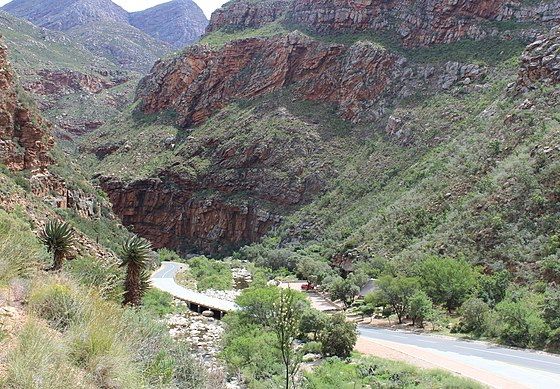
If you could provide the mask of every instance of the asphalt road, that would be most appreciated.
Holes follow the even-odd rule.
[[[237,305],[233,302],[212,297],[206,295],[183,287],[176,283],[174,277],[185,265],[183,264],[172,262],[163,262],[161,268],[152,275],[151,280],[154,287],[169,293],[175,297],[185,301],[197,304],[201,306],[225,312],[229,312],[237,309]]]
[[[512,349],[482,342],[465,341],[452,338],[417,334],[401,331],[396,331],[366,327],[359,327],[360,335],[365,338],[386,341],[411,346],[415,346],[441,355],[487,372],[505,377],[522,385],[531,388],[546,389],[560,388],[560,356],[525,350]]]

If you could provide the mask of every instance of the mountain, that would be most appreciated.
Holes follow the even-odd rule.
[[[109,0],[14,0],[2,7],[5,11],[15,16],[26,19],[38,26],[53,30],[67,31],[74,27],[81,26],[94,22],[106,22],[111,21],[115,22],[128,23],[128,13],[119,6]]]
[[[140,76],[136,73],[124,70],[109,60],[96,56],[62,32],[43,29],[0,10],[0,30],[9,49],[9,55],[13,66],[20,78],[20,86],[29,93],[43,114],[55,127],[53,131],[58,138],[69,139],[97,128],[131,102],[134,89]]]
[[[198,39],[204,31],[207,21],[202,12],[191,0],[174,1],[140,12],[130,14],[110,0],[50,0],[46,1],[30,0],[13,0],[1,9],[19,18],[27,19],[35,25],[51,30],[62,31],[70,39],[84,47],[95,55],[103,57],[127,70],[146,72],[156,60],[175,48],[179,48]]]
[[[154,38],[171,44],[174,48],[179,49],[196,42],[200,37],[208,24],[208,20],[198,5],[191,0],[175,0],[158,5],[143,11],[136,12],[130,14],[130,23],[137,28],[147,33]]]
[[[553,109],[558,93],[554,26],[560,21],[560,1],[534,2],[465,0],[445,4],[433,0],[387,1],[240,1],[230,2],[214,14],[202,43],[157,63],[139,85],[135,104],[114,122],[98,129],[81,146],[96,158],[91,167],[125,223],[156,244],[188,252],[227,253],[259,240],[251,254],[281,249],[290,252],[316,244],[334,253],[336,258],[381,257],[408,263],[425,254],[460,256],[492,268],[506,266],[522,278],[539,271],[544,242],[555,238],[550,218],[558,212],[558,123]]]

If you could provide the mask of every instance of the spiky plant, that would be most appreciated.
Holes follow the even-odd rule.
[[[75,241],[73,229],[68,223],[57,220],[50,220],[44,227],[39,234],[40,241],[47,247],[48,252],[53,253],[53,263],[51,270],[56,271],[62,269],[64,260],[69,254],[73,247]]]
[[[151,244],[144,239],[137,236],[133,236],[125,241],[121,249],[121,257],[122,261],[120,267],[126,267],[125,290],[123,304],[128,305],[136,306],[140,305],[142,296],[145,291],[145,279],[143,282],[143,274],[148,263],[150,254],[152,250]]]

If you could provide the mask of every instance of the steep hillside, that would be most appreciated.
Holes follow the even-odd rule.
[[[173,1],[144,11],[130,14],[110,0],[51,0],[47,1],[25,0],[13,0],[1,9],[17,17],[28,20],[37,26],[52,30],[62,31],[74,42],[82,45],[95,55],[103,57],[127,70],[146,72],[156,60],[174,48],[179,48],[198,39],[207,25],[207,21],[199,8],[190,0]]]
[[[352,12],[336,11],[337,24],[323,28],[333,13],[313,10],[323,3],[302,1],[231,2],[213,16],[205,41],[212,46],[193,46],[175,57],[158,62],[139,86],[136,105],[120,119],[98,130],[83,146],[95,156],[91,165],[125,223],[158,244],[186,251],[229,252],[268,233],[274,238],[255,248],[263,251],[283,248],[294,251],[316,243],[337,253],[338,259],[383,257],[408,263],[428,253],[463,257],[491,268],[507,267],[524,279],[545,271],[540,261],[550,253],[546,242],[553,241],[558,213],[558,119],[554,109],[557,98],[557,29],[536,39],[538,31],[548,31],[558,16],[559,2],[525,3],[456,2],[446,8],[427,2],[406,2],[398,6],[390,2],[351,2]],[[417,6],[425,11],[414,23],[420,29],[408,35],[402,27],[413,20],[405,15]],[[393,15],[401,22],[389,25],[377,18]],[[294,19],[306,25],[305,32],[292,31]],[[390,31],[400,31],[400,39],[387,39]],[[301,17],[304,7],[306,16],[315,11],[323,16]]]
[[[177,49],[182,48],[195,42],[199,39],[208,24],[206,17],[198,5],[191,0],[174,0],[153,7],[146,10],[133,13],[130,14],[130,24],[147,33],[154,38],[168,43]]]
[[[42,29],[0,10],[0,31],[9,49],[9,56],[20,78],[21,86],[31,95],[46,118],[54,124],[56,135],[60,138],[71,138],[97,128],[109,118],[114,116],[131,101],[133,91],[140,76],[136,73],[124,71],[108,60],[97,57],[63,33]]]

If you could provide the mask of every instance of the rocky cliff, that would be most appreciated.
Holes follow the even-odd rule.
[[[342,117],[355,123],[380,119],[395,101],[409,96],[422,86],[428,90],[445,88],[462,79],[476,80],[484,76],[484,70],[476,65],[467,65],[450,62],[443,66],[410,64],[404,57],[367,42],[360,42],[350,45],[322,43],[298,32],[294,32],[287,35],[268,38],[254,38],[233,41],[220,49],[212,49],[205,46],[194,46],[175,58],[156,63],[151,73],[140,82],[137,95],[144,113],[151,114],[171,109],[179,115],[179,125],[184,127],[200,124],[212,114],[236,99],[250,99],[286,88],[290,89],[299,99],[333,103]]]
[[[0,41],[0,161],[10,169],[17,170],[43,168],[51,164],[52,160],[49,154],[54,142],[47,129],[48,124],[37,115],[33,113],[31,109],[18,93],[15,77],[8,60],[7,47]]]
[[[560,82],[560,28],[556,26],[550,33],[540,36],[536,41],[529,45],[523,54],[521,59],[522,63],[517,82],[517,89],[520,91],[526,91],[539,83],[550,84],[555,84]]]
[[[514,31],[520,29],[531,30],[534,26],[520,24],[533,22],[552,25],[560,20],[560,1],[528,2],[512,0],[461,0],[457,1],[425,0],[386,1],[376,0],[269,0],[256,2],[243,0],[228,3],[213,14],[207,31],[211,32],[223,29],[257,28],[274,21],[281,22],[292,28],[298,28],[324,34],[367,32],[395,36],[405,47],[413,47],[454,42],[467,38],[478,40],[493,35],[500,35],[505,30]]]

